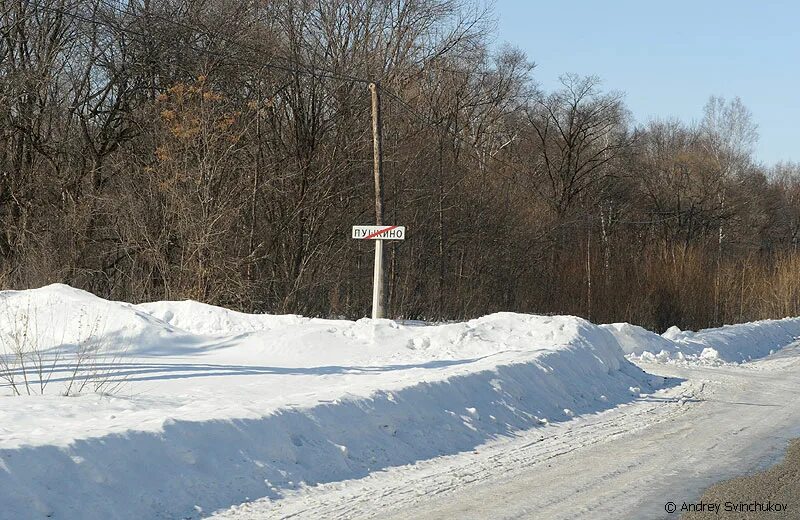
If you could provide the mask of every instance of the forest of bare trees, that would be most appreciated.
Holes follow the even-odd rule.
[[[0,0],[0,288],[27,288],[60,281],[112,299],[135,301],[190,298],[247,311],[354,317],[367,316],[371,302],[372,244],[349,239],[350,226],[374,220],[369,81],[379,81],[382,89],[386,222],[408,226],[408,240],[386,243],[388,315],[395,318],[460,319],[500,310],[581,315],[599,322],[628,321],[659,330],[671,325],[696,328],[761,318],[800,315],[800,167],[791,163],[767,167],[753,159],[757,133],[750,113],[740,100],[711,97],[695,124],[670,119],[636,125],[620,93],[605,90],[597,78],[564,74],[560,88],[546,92],[537,85],[532,57],[494,43],[493,13],[468,0]]]

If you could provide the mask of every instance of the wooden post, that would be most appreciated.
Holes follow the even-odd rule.
[[[371,95],[373,143],[373,162],[375,194],[376,225],[383,225],[383,197],[382,174],[382,128],[379,83],[370,83],[369,88]],[[383,251],[383,240],[375,240],[375,255],[373,285],[373,296],[372,319],[384,318],[385,299],[384,294]]]

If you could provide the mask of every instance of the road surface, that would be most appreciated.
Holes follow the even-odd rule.
[[[800,385],[800,345],[793,345],[768,358],[743,365],[720,366],[640,364],[649,373],[684,379],[682,384],[605,412],[577,418],[569,422],[521,432],[516,437],[493,440],[473,452],[447,456],[375,473],[364,479],[325,484],[290,493],[280,501],[258,500],[218,513],[215,518],[243,520],[270,518],[348,519],[363,518],[407,519],[564,518],[678,518],[667,512],[669,501],[677,504],[698,498],[705,488],[718,481],[764,469],[782,458],[790,439],[800,436],[800,399],[795,398]]]
[[[685,520],[760,520],[770,518],[785,520],[793,520],[800,519],[800,440],[795,439],[790,447],[784,460],[779,464],[766,471],[749,476],[734,479],[718,484],[707,490],[700,499],[682,504],[678,507],[690,511],[681,518]]]

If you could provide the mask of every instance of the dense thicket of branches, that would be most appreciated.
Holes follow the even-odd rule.
[[[123,301],[191,298],[244,310],[358,317],[369,313],[372,244],[350,240],[349,226],[373,221],[368,80],[380,80],[384,93],[386,221],[408,226],[408,240],[388,245],[388,296],[391,316],[460,319],[499,310],[578,314],[599,321],[625,320],[651,327],[697,327],[758,318],[800,315],[800,177],[794,164],[767,169],[751,158],[756,135],[749,113],[739,100],[710,99],[700,124],[663,121],[634,126],[619,93],[603,91],[596,78],[566,75],[558,91],[541,92],[527,57],[513,49],[492,50],[490,15],[467,0],[0,0],[0,287],[23,288],[59,281]]]

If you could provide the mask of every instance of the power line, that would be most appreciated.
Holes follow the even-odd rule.
[[[280,56],[272,56],[294,65],[291,66],[243,58],[205,48],[199,48],[187,43],[189,49],[244,63],[299,74],[305,73],[327,78],[344,80],[368,84],[376,80],[338,73],[317,66],[311,67]],[[97,0],[97,6],[101,5],[118,14],[135,18],[150,17],[191,31],[200,32],[212,37],[217,37],[222,41],[249,51],[258,53],[262,50],[218,34],[211,34],[203,28],[195,26],[151,12],[137,13],[131,11],[110,3],[106,0]],[[91,18],[60,8],[38,5],[37,8],[44,11],[67,16],[79,21],[101,26],[105,25],[119,32],[149,39],[150,35],[124,27],[107,20],[102,21],[95,18]],[[435,121],[420,114],[417,110],[395,93],[381,85],[381,90],[401,104],[405,109],[421,122],[433,126],[442,127],[440,122]],[[445,131],[461,143],[472,147],[471,143],[451,130],[445,128]],[[492,155],[488,157],[510,168],[514,167]]]
[[[464,143],[472,147],[463,137],[443,126],[438,122],[421,114],[412,106],[398,95],[388,89],[383,88],[384,93],[395,100],[418,120],[426,124],[439,127],[460,142]],[[614,219],[609,221],[609,225],[651,225],[658,224],[680,219],[682,215],[678,214],[674,214],[651,220],[636,220]],[[488,155],[489,158],[510,169],[515,170],[514,166],[500,159],[493,155]],[[517,182],[516,178],[511,178],[507,175],[503,175],[509,180],[513,182]]]
[[[282,56],[273,56],[271,57],[279,59],[294,66],[282,66],[287,71],[300,73],[304,72],[332,79],[339,79],[363,83],[369,83],[373,80],[336,72],[319,66],[310,66]],[[214,34],[202,28],[188,24],[177,19],[173,19],[165,17],[156,13],[149,12],[145,12],[144,15],[193,31],[202,32],[208,36],[217,37],[222,41],[252,52],[258,53],[262,53],[263,50],[226,37],[220,34]],[[121,8],[115,5],[111,4],[106,0],[97,0],[100,4],[120,14],[136,17],[141,15]],[[278,68],[280,65],[267,63],[266,66]]]
[[[367,84],[376,82],[375,80],[339,73],[321,67],[306,65],[282,56],[271,56],[289,64],[287,65],[245,58],[206,48],[200,48],[187,43],[187,47],[195,51],[212,55],[228,60],[296,74],[307,74],[317,77],[355,82]],[[261,53],[262,50],[219,34],[214,34],[203,28],[151,12],[136,13],[110,3],[106,0],[97,0],[96,6],[102,6],[115,13],[137,19],[150,17],[190,31],[202,33],[209,37],[215,37],[224,42],[254,53]],[[99,26],[107,26],[118,32],[146,39],[151,37],[151,35],[122,26],[110,20],[100,20],[94,17],[88,17],[66,9],[36,4],[35,9],[69,17],[78,21]],[[442,121],[436,121],[422,114],[414,107],[391,90],[382,85],[380,90],[399,103],[406,111],[423,124],[440,128],[458,142],[474,150],[474,144],[448,127],[443,126]],[[614,220],[615,224],[650,225],[680,218],[680,215],[674,215],[657,220],[637,221]],[[518,168],[490,153],[482,157],[475,157],[479,160],[488,158],[513,171]],[[469,72],[450,69],[431,65],[432,68],[450,72]],[[519,182],[516,178],[500,172],[508,181]]]
[[[192,50],[216,56],[228,60],[246,64],[298,74],[307,74],[316,77],[349,81],[367,84],[373,82],[369,79],[338,73],[316,66],[310,66],[278,55],[272,57],[285,61],[288,65],[265,61],[258,61],[195,46],[187,43],[187,47]],[[151,38],[151,35],[125,27],[108,20],[99,20],[93,17],[91,18],[66,9],[40,5],[36,5],[35,8],[42,11],[69,17],[78,21],[99,26],[107,26],[118,32],[146,39]],[[188,24],[153,13],[145,13],[144,16],[149,16],[178,27],[202,33],[209,37],[216,37],[222,41],[254,53],[260,53],[264,51],[218,34],[213,34],[202,28]],[[119,14],[133,17],[138,19],[143,17],[143,15],[113,5],[103,0],[98,0],[97,6],[101,5]]]
[[[427,117],[420,113],[412,106],[398,95],[383,87],[382,89],[387,95],[395,100],[404,108],[418,120],[423,123],[441,128],[445,132],[459,142],[466,145],[471,148],[473,147],[473,143],[471,143],[461,136],[449,128],[442,126],[441,122],[436,121],[431,118]],[[487,157],[510,169],[515,170],[514,166],[490,154]]]

